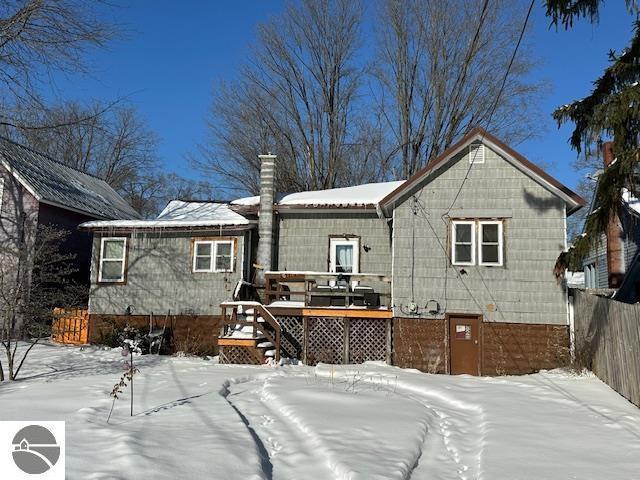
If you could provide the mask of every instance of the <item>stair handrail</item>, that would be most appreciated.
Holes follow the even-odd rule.
[[[266,308],[263,304],[253,301],[233,301],[220,303],[222,308],[228,307],[232,307],[231,319],[222,318],[225,325],[231,325],[238,322],[237,315],[233,313],[237,311],[237,307],[242,306],[244,311],[246,307],[253,308],[254,312],[252,324],[254,331],[259,330],[270,342],[274,344],[276,361],[280,360],[281,326],[277,320]],[[272,327],[275,333],[275,339],[263,328],[257,320],[257,312]]]

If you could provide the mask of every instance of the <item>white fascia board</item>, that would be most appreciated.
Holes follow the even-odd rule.
[[[5,169],[18,180],[21,184],[29,193],[35,197],[38,202],[42,202],[42,197],[22,176],[11,167],[4,157],[0,159],[0,160]]]

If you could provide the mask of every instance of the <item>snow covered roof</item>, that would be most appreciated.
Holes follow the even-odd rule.
[[[278,200],[276,205],[285,206],[311,206],[318,207],[322,206],[333,207],[342,207],[372,205],[376,205],[384,197],[404,183],[404,181],[394,181],[388,182],[372,183],[348,187],[337,188],[322,190],[301,192],[285,195]],[[231,202],[232,205],[243,206],[255,206],[259,204],[260,196],[253,196],[238,199]]]
[[[570,288],[583,288],[585,285],[585,276],[584,272],[580,271],[577,272],[567,271],[565,275],[567,286]]]
[[[622,194],[622,198],[628,208],[635,212],[635,213],[640,214],[640,199],[633,196],[629,190],[623,188]]]
[[[212,202],[203,202],[171,200],[155,220],[130,220],[96,221],[86,222],[80,226],[91,229],[102,228],[165,228],[174,227],[243,226],[255,223],[230,209],[228,203]]]
[[[103,180],[65,165],[33,150],[0,136],[0,163],[40,202],[79,212],[95,218],[110,219],[139,219],[140,215],[114,190]]]

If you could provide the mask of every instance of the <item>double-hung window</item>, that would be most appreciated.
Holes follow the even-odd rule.
[[[198,240],[194,242],[193,268],[193,272],[232,272],[234,260],[233,247],[233,240],[227,240],[211,241],[209,240]]]
[[[452,235],[452,263],[455,265],[471,265],[475,264],[475,235],[475,221],[463,221],[459,220],[452,223],[453,230]]]
[[[452,264],[464,266],[477,264],[484,266],[503,266],[504,246],[503,222],[499,220],[453,220],[451,236],[451,256]]]
[[[329,271],[332,273],[359,273],[359,238],[342,238],[330,238],[330,260]]]
[[[593,289],[598,287],[597,269],[595,263],[588,264],[584,267],[585,281],[585,288],[589,288]]]
[[[125,281],[126,255],[127,239],[122,237],[101,238],[101,243],[99,267],[99,271],[98,278],[99,282],[114,283],[121,283]]]
[[[479,221],[479,264],[489,266],[501,266],[503,263],[503,247],[502,222],[498,221]]]

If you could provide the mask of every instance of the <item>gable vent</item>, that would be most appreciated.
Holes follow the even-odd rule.
[[[485,148],[483,144],[479,143],[472,143],[469,147],[469,163],[476,164],[481,164],[485,162]]]

